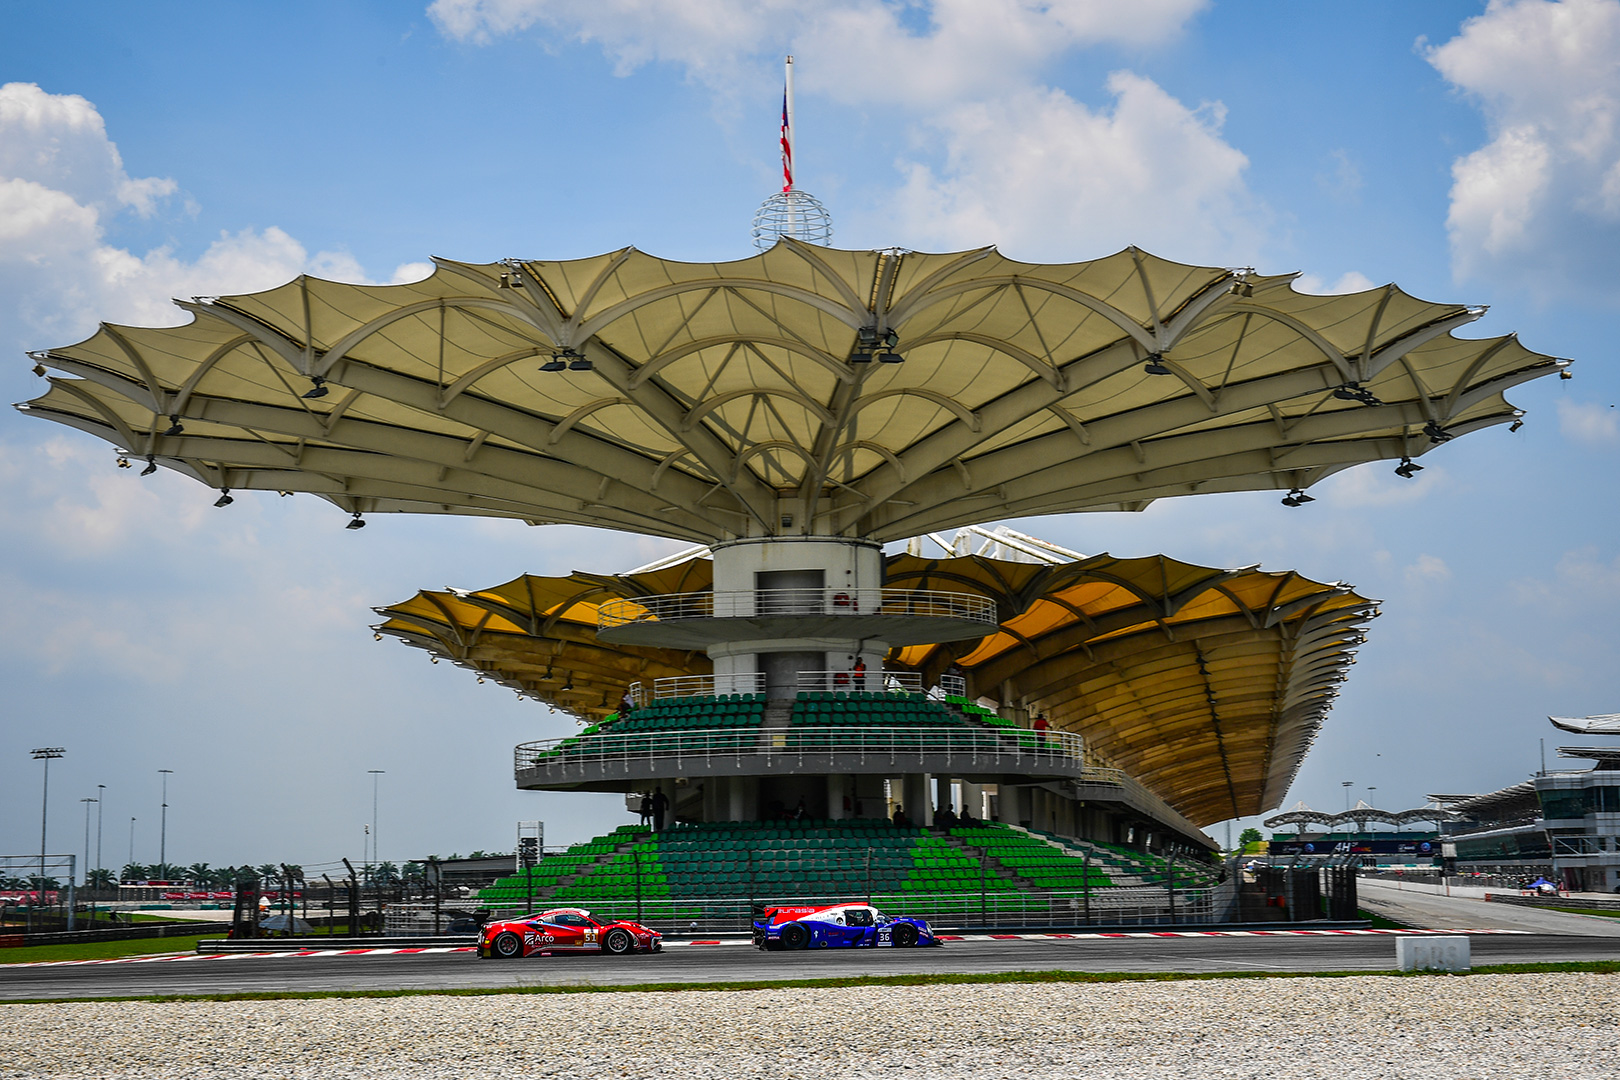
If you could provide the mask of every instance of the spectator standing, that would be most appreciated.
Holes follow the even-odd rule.
[[[658,786],[653,794],[650,807],[652,814],[654,829],[660,832],[664,830],[664,825],[669,802],[668,798],[662,791],[662,787]]]

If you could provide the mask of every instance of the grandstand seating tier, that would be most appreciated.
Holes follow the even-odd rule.
[[[479,896],[493,906],[518,906],[532,898],[537,907],[566,904],[622,906],[642,900],[813,896],[839,894],[902,897],[913,894],[972,897],[1042,890],[1098,889],[1165,880],[1165,861],[1155,856],[1089,841],[1038,835],[997,823],[973,823],[942,834],[870,820],[800,822],[728,822],[677,825],[657,834],[629,826],[546,858],[528,874],[502,878]],[[1204,883],[1205,871],[1177,867],[1177,887]]]

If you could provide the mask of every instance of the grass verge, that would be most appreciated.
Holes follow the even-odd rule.
[[[226,926],[216,933],[170,937],[17,947],[0,949],[0,965],[30,962],[105,959],[129,956],[195,951],[198,941],[219,939],[225,936]]]
[[[1563,912],[1584,915],[1611,918],[1620,918],[1620,910],[1610,910],[1560,906],[1549,909]]]
[[[1403,930],[1412,929],[1411,926],[1363,909],[1358,909],[1357,915],[1358,919],[1367,920],[1371,929],[1396,930]]]
[[[960,974],[918,974],[791,980],[762,980],[692,983],[652,983],[617,985],[566,985],[487,988],[264,992],[181,995],[133,995],[125,997],[77,997],[16,999],[0,1005],[103,1001],[147,1001],[154,1002],[298,1000],[448,996],[538,995],[592,993],[728,992],[788,989],[830,989],[877,986],[1070,983],[1091,984],[1297,978],[1350,978],[1370,976],[1390,976],[1406,978],[1469,977],[1447,973],[1378,971],[1277,972],[1271,971],[1204,972],[1095,972],[1055,970]],[[1470,974],[1531,974],[1572,972],[1620,975],[1620,961],[1594,961],[1476,966]]]

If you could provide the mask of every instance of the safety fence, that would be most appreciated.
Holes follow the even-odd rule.
[[[1085,766],[1083,741],[1078,734],[1053,730],[912,725],[884,726],[858,724],[845,726],[799,726],[765,729],[704,729],[621,734],[607,733],[521,743],[514,750],[514,767],[519,776],[535,768],[564,777],[572,771],[598,771],[609,762],[640,769],[654,764],[679,771],[694,762],[710,767],[741,758],[769,769],[778,759],[798,768],[812,755],[838,754],[859,765],[892,765],[898,768],[925,758],[929,763],[965,769],[1016,770],[1057,764],[1077,772]],[[1112,782],[1121,775],[1118,770],[1085,768],[1099,782]]]
[[[922,693],[925,689],[921,675],[913,672],[869,671],[863,670],[840,669],[836,670],[808,670],[797,673],[797,690],[804,692],[833,692],[844,691],[876,693]]]
[[[610,600],[598,609],[598,629],[608,629],[637,623],[726,618],[744,619],[812,616],[857,616],[868,615],[964,619],[994,627],[998,624],[995,602],[988,597],[972,594],[926,590],[801,588],[669,594]]]
[[[26,935],[70,931],[78,928],[76,889],[77,858],[73,855],[30,854],[26,855],[0,855],[0,936]]]
[[[1173,891],[1158,887],[1113,887],[1051,892],[898,893],[819,895],[763,895],[752,898],[661,898],[625,899],[585,905],[596,918],[630,918],[666,933],[701,934],[749,933],[755,913],[763,906],[814,906],[869,901],[887,915],[925,918],[939,928],[978,927],[1007,930],[1063,927],[1204,924],[1223,921],[1231,914],[1231,888],[1217,887]],[[493,908],[493,918],[522,915],[523,907]],[[539,900],[533,910],[575,905]]]

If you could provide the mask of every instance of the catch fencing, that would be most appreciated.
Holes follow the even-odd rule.
[[[0,855],[0,936],[8,937],[77,930],[79,921],[76,909],[76,857],[72,855]]]
[[[1114,887],[1044,892],[903,893],[867,895],[777,895],[754,898],[646,898],[588,905],[593,916],[600,918],[630,918],[666,933],[695,934],[743,934],[751,931],[754,915],[764,906],[819,906],[869,900],[886,914],[925,918],[936,928],[984,928],[994,930],[1021,930],[1093,927],[1203,925],[1226,920],[1234,901],[1230,884],[1207,888],[1172,890],[1160,887]],[[521,907],[494,908],[493,918],[511,918],[524,913]],[[572,904],[537,899],[535,910]]]

